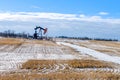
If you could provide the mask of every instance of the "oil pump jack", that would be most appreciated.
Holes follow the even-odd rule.
[[[34,39],[43,39],[43,34],[45,35],[47,32],[47,28],[43,28],[39,26],[36,26],[36,28],[34,28],[35,32],[34,35]],[[40,30],[39,31],[39,32],[36,31]],[[42,31],[43,29],[43,32]]]

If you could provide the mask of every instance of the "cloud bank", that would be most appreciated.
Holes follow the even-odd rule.
[[[15,30],[17,32],[24,32],[33,34],[34,32],[34,27],[38,25],[43,27],[47,27],[49,30],[48,36],[60,36],[62,35],[67,36],[74,36],[83,37],[85,36],[95,38],[95,37],[100,38],[111,38],[120,39],[119,34],[120,36],[120,19],[108,18],[102,18],[102,17],[97,15],[89,16],[88,16],[84,14],[68,14],[54,13],[36,12],[1,12],[0,15],[0,31],[3,31],[8,29],[13,30]],[[102,12],[99,14],[103,15],[107,15],[109,13]]]

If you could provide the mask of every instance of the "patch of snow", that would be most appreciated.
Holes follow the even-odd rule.
[[[77,59],[77,57],[73,55],[67,54],[44,54],[46,55],[42,54],[37,54],[37,59],[41,59],[41,60],[45,59],[43,60],[48,59],[46,60],[50,59],[61,60],[67,60],[70,59],[68,60],[73,59]]]
[[[57,44],[59,44],[60,46],[60,44],[71,47],[75,49],[81,53],[83,54],[87,54],[97,58],[97,59],[105,61],[113,62],[119,64],[120,64],[120,57],[115,56],[111,56],[97,51],[84,47],[78,46],[73,44],[62,42],[57,42]]]
[[[26,53],[27,54],[18,53],[20,54],[16,53],[11,53],[5,52],[7,53],[0,53],[0,71],[6,71],[4,70],[8,71],[15,70],[19,67],[20,64],[21,66],[21,63],[26,61],[30,59],[34,59],[34,54]]]

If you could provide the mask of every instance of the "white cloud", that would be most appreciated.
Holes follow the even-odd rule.
[[[82,18],[87,17],[83,14],[80,14],[80,18]]]
[[[51,13],[37,12],[8,12],[4,13],[0,13],[0,21],[4,20],[8,20],[15,21],[13,20],[18,21],[16,20],[21,21],[34,21],[32,22],[37,21],[42,18],[43,19],[49,19],[64,20],[70,20],[75,21],[73,20],[81,21],[96,22],[101,22],[110,23],[114,24],[112,23],[116,24],[120,24],[120,19],[105,18],[103,18],[100,16],[87,16],[83,14],[80,14],[79,16],[75,14],[67,14],[55,13]],[[102,12],[100,13],[105,14],[106,14],[108,13]]]
[[[110,13],[106,12],[99,12],[100,15],[108,15]]]

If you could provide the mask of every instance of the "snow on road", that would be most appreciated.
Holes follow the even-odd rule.
[[[85,47],[78,46],[73,44],[62,42],[57,42],[57,44],[62,45],[60,44],[67,46],[72,47],[72,48],[77,50],[78,51],[83,54],[87,54],[92,56],[100,60],[111,62],[113,62],[119,64],[120,64],[120,57],[107,55],[107,54],[96,51]]]

